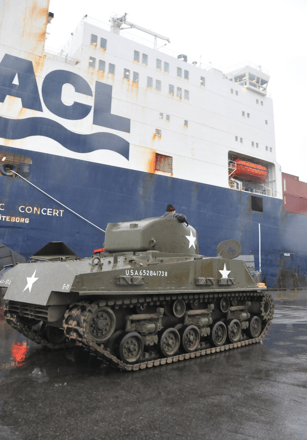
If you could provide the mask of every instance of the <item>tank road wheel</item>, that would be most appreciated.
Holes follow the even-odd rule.
[[[122,339],[119,346],[119,350],[120,358],[126,363],[132,364],[138,362],[142,355],[143,354],[144,344],[143,340],[139,333],[135,332],[130,332],[125,335]]]
[[[120,330],[117,331],[113,333],[113,334],[108,341],[107,346],[109,350],[111,353],[115,353],[117,355],[121,338],[123,337],[124,331]]]
[[[274,302],[272,298],[269,294],[264,294],[266,295],[262,298],[261,305],[260,310],[261,308],[261,317],[266,321],[271,320],[273,316],[274,310]]]
[[[257,338],[261,333],[261,320],[258,316],[254,316],[251,320],[250,322],[249,331],[251,337],[253,338]]]
[[[173,305],[173,313],[175,317],[180,318],[183,316],[184,316],[186,309],[186,305],[184,301],[180,299],[179,299],[175,301]]]
[[[162,354],[166,357],[172,356],[173,355],[178,351],[180,344],[180,335],[178,331],[174,328],[170,328],[166,330],[165,330],[162,335],[160,341],[160,347]]]
[[[218,321],[214,326],[212,330],[211,337],[212,343],[216,346],[221,346],[225,343],[227,336],[227,329],[225,325],[222,321]]]
[[[87,337],[98,343],[102,343],[109,339],[113,333],[115,329],[116,325],[116,318],[114,312],[110,308],[106,307],[101,307],[96,310],[90,314],[89,319],[86,326],[86,331]]]
[[[234,343],[240,340],[242,331],[241,322],[236,319],[234,319],[229,323],[228,328],[228,335],[230,342]]]
[[[190,352],[194,351],[198,347],[200,340],[200,334],[199,329],[195,326],[193,324],[182,329],[181,333],[182,337],[182,348],[183,348],[185,352]]]
[[[230,302],[229,298],[225,297],[223,297],[220,302],[220,308],[223,313],[227,313],[229,311],[230,307]]]

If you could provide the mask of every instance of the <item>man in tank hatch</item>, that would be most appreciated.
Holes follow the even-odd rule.
[[[176,211],[173,205],[172,204],[168,204],[166,208],[166,212],[165,213],[162,217],[172,218],[176,218],[179,222],[184,223],[184,222],[188,224],[186,216],[182,214],[176,213]]]

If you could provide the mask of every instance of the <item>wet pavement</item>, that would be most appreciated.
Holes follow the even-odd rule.
[[[194,439],[226,439],[307,440],[307,291],[272,293],[275,300],[275,311],[273,323],[263,343],[165,366],[131,373],[122,373],[105,366],[86,353],[77,348],[56,352],[50,352],[27,340],[6,324],[0,314],[0,440],[72,439],[76,440],[109,439]]]

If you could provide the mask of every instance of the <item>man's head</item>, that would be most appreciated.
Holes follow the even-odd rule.
[[[169,212],[174,213],[175,212],[175,208],[172,206],[174,205],[168,204],[166,208],[166,212]]]

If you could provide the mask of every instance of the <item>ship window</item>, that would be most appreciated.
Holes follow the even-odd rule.
[[[233,94],[233,89],[231,89],[231,93]]]
[[[188,120],[184,120],[184,127],[188,127]]]
[[[205,77],[201,76],[200,79],[200,84],[201,86],[205,86]]]
[[[270,152],[272,152],[272,147],[270,147]]]
[[[162,61],[160,59],[156,59],[156,68],[160,70],[162,69]]]
[[[160,80],[156,80],[156,87],[155,85],[156,90],[161,91],[161,81]]]
[[[147,77],[147,87],[151,87],[152,89],[153,85],[153,78],[151,77]]]
[[[235,91],[235,94],[238,95],[238,91]]]
[[[252,140],[251,145],[254,146],[254,142]]]
[[[265,124],[268,125],[268,121],[266,120],[265,119]]]
[[[99,68],[97,68],[101,71],[105,72],[105,61],[101,60],[99,60]]]
[[[177,68],[177,75],[178,77],[182,77],[182,68],[178,67]]]
[[[158,153],[156,153],[155,162],[155,171],[159,171],[164,172],[171,173],[173,172],[172,161],[173,158],[170,156],[163,155]]]
[[[139,73],[137,72],[133,72],[133,82],[137,82],[138,84],[139,80]]]
[[[97,43],[98,39],[97,35],[91,34],[91,45],[97,46]]]
[[[238,136],[235,136],[235,141],[238,141]]]
[[[182,88],[178,87],[177,88],[177,97],[182,98]]]
[[[259,146],[257,142],[256,144],[256,148],[260,147]]]
[[[159,114],[159,119],[163,119],[163,114],[161,111]]]
[[[263,199],[261,197],[251,196],[251,206],[253,211],[263,212]]]
[[[100,47],[103,49],[107,49],[107,40],[104,38],[100,38]]]
[[[184,99],[189,100],[189,91],[188,90],[184,90]]]
[[[247,113],[247,118],[250,118],[250,113]]]
[[[257,98],[256,100],[256,104],[259,104],[259,100]]]
[[[130,70],[125,68],[124,69],[124,78],[128,80],[130,80]]]
[[[142,63],[146,65],[148,65],[148,55],[143,53],[142,56]]]
[[[174,94],[174,85],[170,84],[169,85],[169,94],[175,95]]]
[[[242,111],[242,116],[245,116],[245,111]]]
[[[263,101],[261,101],[261,106],[263,106]]]
[[[115,65],[111,63],[109,63],[109,73],[114,75],[115,73]]]
[[[189,79],[189,71],[188,70],[184,70],[184,79],[190,80]]]
[[[164,62],[164,72],[169,73],[169,63],[168,62]]]
[[[166,117],[166,121],[169,122],[170,122],[170,115],[167,114]]]
[[[243,143],[243,138],[240,138],[240,143]]]
[[[265,147],[266,151],[268,151],[268,146]]]
[[[89,66],[95,68],[96,62],[96,58],[92,57],[89,57]]]
[[[135,50],[134,51],[134,61],[139,61],[140,59],[140,52]]]
[[[155,133],[156,135],[161,137],[162,133],[160,129],[155,129]]]

